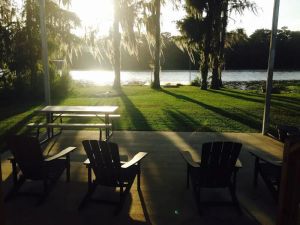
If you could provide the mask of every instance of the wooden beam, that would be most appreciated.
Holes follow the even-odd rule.
[[[46,105],[50,105],[51,103],[50,86],[49,73],[48,56],[48,52],[47,37],[46,32],[45,13],[45,0],[39,0],[40,4],[40,27],[41,37],[42,53],[42,57],[44,76],[44,85],[45,103]]]
[[[275,49],[277,32],[278,22],[279,12],[279,8],[280,0],[274,0],[273,16],[272,29],[271,36],[269,53],[268,66],[268,75],[266,85],[265,108],[264,106],[264,110],[263,121],[262,133],[265,134],[268,132],[270,123],[270,116],[271,96],[272,89],[273,75],[275,56]]]
[[[281,173],[280,191],[278,212],[277,225],[292,225],[300,224],[299,208],[300,200],[300,188],[299,190],[300,182],[300,136],[293,136],[287,138],[285,142],[283,156],[283,163]]]

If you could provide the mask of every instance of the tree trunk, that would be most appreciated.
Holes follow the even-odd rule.
[[[120,89],[121,88],[120,79],[120,55],[120,47],[121,35],[119,31],[119,26],[120,14],[119,16],[120,10],[120,0],[114,0],[114,7],[115,11],[114,14],[113,33],[113,64],[115,76],[113,87],[116,89]]]
[[[208,85],[207,81],[208,73],[208,66],[209,56],[208,52],[204,52],[204,56],[201,63],[201,89],[203,90],[207,90]]]
[[[228,21],[228,0],[224,0],[222,4],[222,12],[223,16],[222,17],[222,28],[221,39],[219,56],[220,60],[219,71],[218,69],[219,76],[218,74],[219,84],[221,88],[223,86],[222,81],[222,71],[224,67],[225,61],[224,54],[226,35],[226,33]]]
[[[215,1],[214,9],[213,28],[213,43],[212,62],[212,77],[210,89],[220,89],[219,82],[219,72],[220,60],[219,56],[221,45],[221,14],[222,0],[219,0]]]
[[[156,29],[155,38],[155,45],[154,72],[154,79],[152,87],[155,89],[160,89],[160,56],[161,46],[160,27],[160,0],[155,0],[155,31]]]
[[[212,77],[210,88],[213,89],[220,89],[218,75],[219,75],[218,71],[219,67],[219,59],[218,55],[214,53],[213,60]]]
[[[204,43],[204,47],[203,58],[201,64],[201,89],[203,90],[207,90],[208,85],[207,80],[208,76],[209,60],[209,56],[211,52],[211,42],[212,38],[213,20],[213,12],[214,14],[212,7],[213,9],[214,5],[213,1],[209,6],[210,9],[208,10],[207,19],[207,25],[206,29],[207,31],[205,37]]]

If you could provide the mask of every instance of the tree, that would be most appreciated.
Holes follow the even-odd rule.
[[[163,0],[145,0],[140,5],[142,9],[142,17],[141,21],[142,21],[141,25],[145,26],[146,30],[146,36],[149,48],[150,54],[152,57],[152,63],[154,75],[154,80],[152,84],[152,88],[156,89],[160,89],[160,78],[161,60],[162,52],[163,54],[162,48],[163,44],[162,42],[161,25],[160,23],[161,5],[165,5],[167,1]],[[170,2],[176,10],[179,0],[170,0]]]
[[[20,95],[26,93],[31,96],[38,96],[42,93],[41,90],[42,85],[40,85],[42,72],[41,71],[40,58],[41,58],[39,5],[36,1],[30,0],[25,0],[20,11],[14,10],[13,11],[1,10],[2,15],[0,16],[1,22],[1,37],[3,33],[2,28],[4,24],[4,19],[7,21],[4,29],[6,33],[4,40],[6,51],[2,52],[0,69],[5,68],[5,74],[10,74],[9,79],[5,79],[4,85],[8,86]],[[71,56],[74,52],[79,51],[81,42],[80,38],[77,37],[70,31],[80,25],[80,21],[76,15],[65,8],[69,1],[58,1],[46,1],[46,14],[45,18],[47,26],[47,32],[49,51],[49,57],[56,59],[65,59],[67,63],[71,61]],[[53,69],[52,79],[53,83],[56,75]],[[6,59],[5,63],[2,59]],[[10,21],[7,20],[10,16]],[[4,0],[8,3],[10,1]],[[66,5],[59,5],[62,3]],[[0,5],[4,7],[5,5]]]
[[[212,73],[211,88],[215,89],[219,89],[221,85],[221,73],[224,62],[224,49],[226,37],[226,31],[228,20],[228,12],[235,10],[241,14],[245,8],[250,8],[255,12],[255,3],[250,2],[247,0],[203,0],[199,1],[195,0],[186,0],[186,4],[185,8],[187,12],[187,17],[177,23],[182,35],[181,44],[185,50],[190,51],[190,55],[200,50],[198,53],[200,56],[200,67],[202,80],[201,89],[207,89],[207,80],[209,67],[212,69]],[[196,26],[201,28],[196,31],[192,28]],[[183,40],[186,44],[182,45]],[[201,35],[197,34],[199,31]]]
[[[214,50],[212,55],[213,61],[212,70],[211,89],[219,89],[222,85],[222,71],[224,64],[224,52],[227,29],[228,19],[228,14],[233,11],[240,14],[243,14],[244,10],[249,9],[256,14],[256,4],[248,0],[215,0],[216,5],[215,10],[215,15],[213,31],[214,34],[213,41]]]
[[[177,37],[176,40],[178,44],[182,49],[187,51],[193,63],[195,58],[194,54],[198,55],[200,60],[199,64],[201,73],[201,89],[206,90],[207,88],[207,81],[210,58],[212,43],[212,34],[213,16],[208,9],[211,4],[209,4],[209,0],[198,1],[194,0],[187,0],[186,2],[185,9],[187,13],[186,17],[180,21],[177,22],[177,25],[181,34],[181,37]]]

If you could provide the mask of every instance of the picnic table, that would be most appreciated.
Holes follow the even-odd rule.
[[[54,134],[53,130],[54,128],[67,129],[97,128],[100,132],[99,139],[102,140],[102,129],[106,130],[105,131],[106,141],[112,134],[112,129],[111,118],[120,117],[118,114],[114,114],[118,107],[119,106],[47,106],[35,112],[39,114],[44,114],[46,117],[46,123],[31,123],[26,126],[31,127],[37,128],[37,136],[39,136],[39,128],[47,128],[47,138],[43,142],[48,140],[56,135],[61,133]],[[103,119],[104,123],[64,123],[62,119],[65,117],[94,117]],[[59,122],[56,121],[59,120]]]

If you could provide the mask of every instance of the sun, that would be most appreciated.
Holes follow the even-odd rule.
[[[72,3],[70,10],[76,13],[81,20],[82,22],[82,26],[85,27],[89,27],[96,28],[99,30],[99,34],[102,35],[108,34],[110,28],[111,28],[113,21],[113,1],[111,0],[73,0]]]

